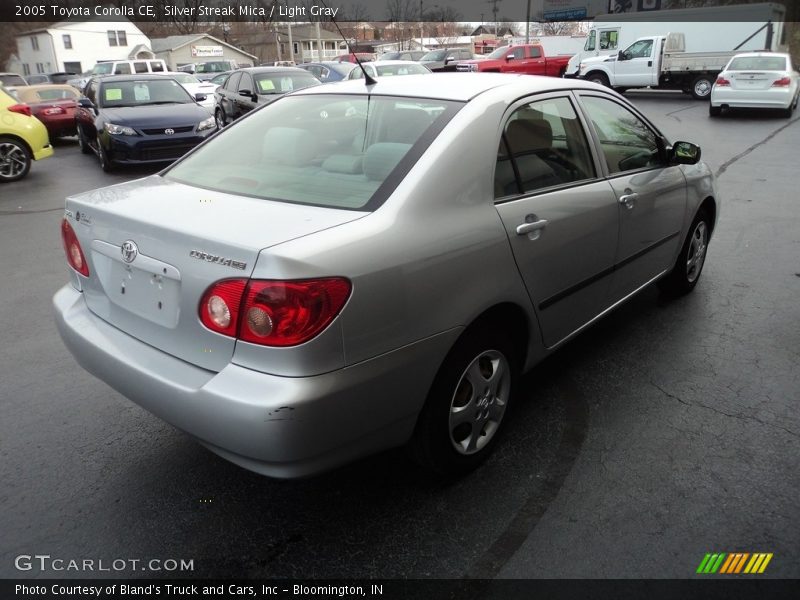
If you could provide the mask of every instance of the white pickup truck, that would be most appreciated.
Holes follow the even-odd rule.
[[[640,38],[614,56],[601,56],[584,59],[580,64],[578,77],[623,91],[632,88],[680,89],[697,99],[704,100],[709,98],[713,84],[718,74],[736,53],[731,51],[717,52],[685,52],[685,41],[683,33],[670,33],[665,36],[649,36]]]

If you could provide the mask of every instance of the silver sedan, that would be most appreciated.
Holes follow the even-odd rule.
[[[212,451],[244,467],[274,477],[303,477],[389,447],[407,445],[421,464],[439,473],[460,473],[476,467],[496,446],[519,375],[636,293],[656,281],[667,294],[686,294],[697,285],[721,205],[712,174],[693,143],[668,141],[646,117],[615,92],[588,82],[498,74],[438,74],[324,85],[296,92],[250,114],[157,175],[68,198],[61,231],[71,280],[54,297],[57,324],[63,340],[83,367],[151,412],[193,436]]]

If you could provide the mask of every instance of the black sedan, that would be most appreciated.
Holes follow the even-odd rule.
[[[76,115],[79,143],[82,153],[95,153],[99,158],[102,169],[109,172],[116,164],[133,164],[171,162],[181,157],[217,130],[215,120],[198,102],[206,99],[204,95],[191,96],[177,81],[160,75],[127,75],[91,79],[87,84]]]
[[[293,67],[251,67],[237,70],[231,73],[225,81],[215,92],[216,104],[215,115],[217,126],[221,128],[255,108],[272,102],[286,93],[319,84],[319,80],[310,73],[302,69]]]
[[[329,83],[346,79],[348,75],[353,68],[357,68],[355,64],[351,63],[334,61],[322,61],[324,62],[304,63],[297,67],[312,73],[322,83]]]

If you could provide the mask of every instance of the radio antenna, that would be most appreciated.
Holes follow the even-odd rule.
[[[376,84],[377,82],[366,70],[362,64],[357,53],[353,52],[353,56],[358,66],[361,70],[364,76],[366,85],[368,86]],[[350,45],[339,26],[334,16],[331,16],[331,21],[334,25],[345,43],[349,52],[350,49]],[[327,10],[328,7],[324,0],[320,0],[320,2]],[[329,11],[331,15],[333,14]]]

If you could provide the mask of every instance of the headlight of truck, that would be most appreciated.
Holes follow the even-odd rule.
[[[119,125],[111,123],[105,123],[105,129],[109,134],[116,135],[121,135],[134,136],[138,134],[133,128]]]
[[[203,131],[209,129],[214,128],[216,125],[214,117],[209,118],[202,121],[198,124],[197,131]]]

